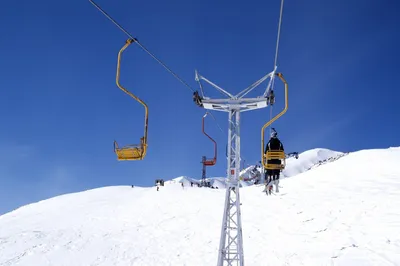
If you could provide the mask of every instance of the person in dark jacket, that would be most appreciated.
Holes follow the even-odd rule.
[[[272,183],[274,183],[276,187],[276,192],[279,192],[278,184],[279,186],[280,169],[265,169],[265,177],[266,183],[270,185],[267,189],[271,190],[272,188]],[[278,139],[276,130],[272,127],[271,137],[265,148],[265,153],[267,153],[267,151],[284,151],[284,149],[283,145],[279,139]],[[267,160],[267,164],[271,164],[278,165],[282,164],[280,159],[269,159],[271,160]]]

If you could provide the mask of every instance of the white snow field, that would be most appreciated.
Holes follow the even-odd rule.
[[[168,182],[157,192],[155,187],[147,188],[124,186],[108,187],[60,196],[25,206],[0,217],[0,265],[42,266],[49,265],[63,266],[98,265],[166,265],[209,266],[217,263],[225,190],[185,186],[183,189],[179,183]],[[241,188],[244,249],[244,261],[246,266],[282,265],[339,265],[343,266],[370,265],[400,265],[400,148],[388,148],[354,152],[310,170],[281,180],[280,194],[267,196],[260,185]]]
[[[290,177],[305,172],[322,164],[329,162],[334,161],[348,154],[327,149],[316,148],[311,150],[306,151],[300,154],[298,159],[293,158],[288,158],[286,161],[286,167],[281,174],[281,178]],[[254,167],[254,165],[246,168],[241,171],[240,175],[244,180],[248,179],[252,179],[251,171]],[[241,186],[247,186],[253,182],[241,181]],[[261,173],[261,170],[259,166],[256,167]]]

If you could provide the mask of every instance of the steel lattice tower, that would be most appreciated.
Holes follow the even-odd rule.
[[[241,214],[240,205],[239,175],[240,169],[240,116],[241,112],[264,108],[268,106],[270,88],[276,74],[274,69],[274,71],[266,75],[236,95],[231,94],[202,76],[196,71],[196,79],[199,83],[202,97],[196,92],[194,95],[194,101],[200,106],[206,109],[228,112],[229,115],[228,120],[228,142],[227,165],[227,185],[220,241],[218,260],[218,266],[231,265],[235,265],[244,266],[244,260]],[[203,80],[217,89],[228,97],[224,99],[212,99],[204,96],[201,80]],[[242,98],[263,82],[270,77],[271,79],[263,95],[256,98]]]

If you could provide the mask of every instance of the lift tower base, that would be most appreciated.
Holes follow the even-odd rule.
[[[238,176],[240,169],[240,110],[232,109],[229,113],[228,147],[228,162],[227,185],[221,234],[218,261],[218,266],[223,266],[225,261],[229,265],[244,265],[244,260],[242,234],[242,225],[241,220],[239,180]]]

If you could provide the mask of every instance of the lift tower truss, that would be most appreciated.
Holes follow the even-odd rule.
[[[228,127],[229,125],[228,134],[227,169],[227,178],[226,182],[227,186],[226,193],[222,226],[221,231],[218,261],[218,266],[233,265],[244,266],[244,261],[243,244],[241,214],[240,205],[239,181],[240,161],[240,116],[241,112],[264,108],[268,106],[270,88],[274,78],[279,74],[274,71],[266,75],[236,95],[231,94],[209,80],[202,76],[196,71],[195,79],[199,84],[201,92],[201,96],[196,92],[194,95],[194,101],[200,106],[206,109],[220,111],[228,112]],[[201,80],[205,81],[227,97],[224,99],[213,99],[204,96]],[[267,78],[271,78],[263,95],[256,98],[243,98],[250,92],[265,81]]]

